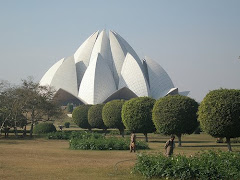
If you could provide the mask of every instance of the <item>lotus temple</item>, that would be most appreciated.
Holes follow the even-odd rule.
[[[72,56],[57,61],[45,74],[40,81],[40,85],[45,85],[54,87],[56,91],[55,97],[62,105],[66,105],[68,103],[72,103],[77,105],[82,104],[97,104],[104,103],[116,99],[123,99],[128,100],[135,97],[148,96],[157,99],[172,94],[177,94],[188,95],[189,91],[179,92],[177,87],[175,87],[167,72],[155,61],[148,57],[141,59],[139,57],[127,41],[114,31],[107,32],[104,30],[95,32],[89,37],[83,43]]]

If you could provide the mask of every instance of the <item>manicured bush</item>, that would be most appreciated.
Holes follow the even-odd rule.
[[[114,100],[105,104],[102,111],[102,118],[105,125],[109,128],[115,128],[119,129],[121,135],[124,136],[124,127],[121,116],[122,107],[125,101],[123,100]]]
[[[54,123],[42,123],[35,125],[35,126],[33,130],[33,133],[36,134],[44,134],[52,132],[55,132],[56,131],[56,127],[52,124]]]
[[[70,141],[70,148],[72,149],[91,150],[129,150],[129,141],[128,139],[112,137],[106,138],[103,136],[98,136],[98,138],[94,138],[92,135],[91,137],[79,139],[80,138],[72,138]],[[144,142],[140,141],[137,141],[136,145],[137,149],[149,149],[148,145]]]
[[[72,139],[98,139],[103,137],[105,135],[98,133],[94,132],[90,132],[90,133],[86,131],[58,131],[56,132],[48,133],[47,136],[48,139],[63,139],[67,140]]]
[[[81,105],[77,107],[73,110],[72,116],[74,123],[78,125],[81,128],[87,129],[91,130],[91,127],[89,123],[88,122],[88,111],[91,106],[92,105]]]
[[[71,138],[71,132],[65,131],[59,131],[55,132],[52,132],[47,134],[47,138],[50,139],[60,139],[67,140]]]
[[[70,126],[70,122],[65,122],[64,124],[65,128],[69,128]]]
[[[161,98],[158,100],[156,102],[153,109],[153,121],[158,131],[163,134],[167,135],[176,134],[179,140],[179,146],[181,146],[181,138],[182,134],[191,134],[195,131],[199,124],[197,120],[197,116],[198,104],[195,100],[185,96],[178,95],[174,95],[172,96],[168,96]]]
[[[240,137],[240,90],[228,89],[221,89],[215,90],[209,92],[205,97],[201,103],[199,107],[198,116],[202,129],[213,137],[222,138],[226,137],[226,139],[228,146],[228,151],[232,151],[230,142],[230,138]]]
[[[155,100],[151,98],[147,97],[137,97],[125,102],[122,108],[122,120],[125,127],[129,130],[133,132],[137,132],[145,134],[146,142],[148,141],[147,134],[147,133],[151,133],[155,131],[155,127],[152,121],[152,111]]]
[[[94,105],[89,108],[88,115],[88,122],[92,128],[106,129],[104,130],[108,129],[107,128],[104,123],[102,117],[102,111],[104,104],[96,104],[98,105]]]
[[[135,173],[139,173],[148,178],[156,177],[160,178],[173,179],[181,179],[186,180],[197,179],[201,180],[206,179],[206,180],[210,179],[215,180],[236,179],[240,179],[240,168],[239,164],[240,158],[240,153],[233,153],[217,151],[218,152],[210,151],[206,151],[208,152],[203,152],[195,155],[195,156],[188,157],[181,155],[171,157],[167,157],[162,154],[156,154],[158,155],[150,154],[152,155],[144,154],[138,154],[136,163],[134,169]]]

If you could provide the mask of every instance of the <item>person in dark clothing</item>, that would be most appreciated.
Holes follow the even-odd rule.
[[[175,142],[174,141],[175,137],[173,134],[170,139],[166,142],[165,146],[166,154],[167,157],[171,156],[173,154],[173,150],[175,147]]]

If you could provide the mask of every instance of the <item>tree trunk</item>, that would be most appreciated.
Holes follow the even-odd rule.
[[[26,135],[26,126],[25,124],[22,136],[25,137]]]
[[[178,140],[178,147],[181,147],[182,146],[181,135],[182,134],[178,135],[177,134]]]
[[[30,138],[34,137],[33,136],[33,122],[31,123],[30,134]]]
[[[119,128],[120,134],[124,139],[124,130],[120,130]]]
[[[14,125],[14,129],[15,137],[18,138],[17,123],[15,119]]]
[[[228,151],[232,152],[231,143],[230,142],[230,138],[228,137],[226,137],[227,147],[228,145]]]
[[[33,136],[33,129],[35,117],[35,112],[36,111],[32,110],[31,119],[31,125],[30,134],[30,138],[34,137]]]
[[[146,143],[147,141],[148,143],[148,138],[147,133],[144,133]]]
[[[14,133],[16,138],[18,138],[18,131],[16,126],[14,126]]]

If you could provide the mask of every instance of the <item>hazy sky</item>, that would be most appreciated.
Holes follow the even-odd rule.
[[[79,0],[0,0],[0,78],[11,82],[17,84],[27,77],[32,75],[38,82],[44,74],[52,65],[63,57],[67,57],[73,54],[86,38],[99,29],[114,30],[120,34],[133,47],[140,57],[148,56],[159,63],[168,73],[172,79],[174,84],[180,91],[191,90],[190,96],[200,102],[206,94],[211,90],[219,88],[240,88],[240,47],[240,0],[174,0],[144,0],[87,0],[83,1]]]

